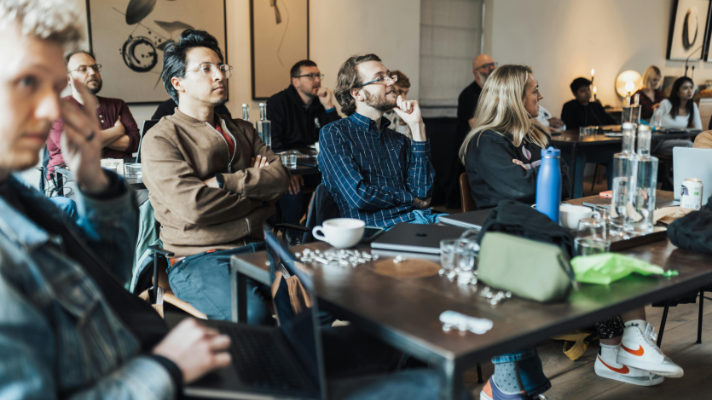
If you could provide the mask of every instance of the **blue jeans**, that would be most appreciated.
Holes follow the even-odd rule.
[[[189,256],[167,269],[171,289],[178,298],[189,303],[204,314],[210,319],[231,320],[233,307],[231,293],[230,258],[233,254],[243,254],[252,253],[264,248],[264,243],[252,243],[243,247]],[[254,324],[273,325],[273,320],[266,302],[271,296],[269,288],[251,279],[247,279],[247,293],[248,323]]]
[[[329,398],[352,400],[380,399],[399,400],[428,400],[441,398],[439,393],[442,382],[436,372],[429,370],[409,370],[388,375],[376,380],[352,380],[348,382],[350,389],[341,388],[341,393],[333,393]],[[465,388],[459,398],[463,400],[472,398],[472,394]]]
[[[67,197],[62,197],[58,196],[50,198],[50,199],[61,211],[68,215],[70,219],[75,221],[78,215],[76,202],[72,199]]]
[[[518,362],[519,366],[520,379],[528,395],[532,397],[535,397],[551,388],[551,383],[546,377],[543,372],[542,364],[535,346],[515,353],[511,353],[498,356],[492,358],[492,363],[495,364],[507,362]]]

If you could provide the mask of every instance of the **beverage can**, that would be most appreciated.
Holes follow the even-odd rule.
[[[698,210],[701,208],[703,189],[703,185],[699,179],[685,179],[682,184],[681,189],[680,206],[684,208],[688,208]]]

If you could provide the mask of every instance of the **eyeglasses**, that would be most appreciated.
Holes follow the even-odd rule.
[[[204,63],[197,68],[186,72],[193,72],[200,71],[206,76],[213,76],[218,71],[224,75],[226,79],[231,77],[232,73],[233,67],[226,64],[221,64],[217,66],[211,63]]]
[[[323,80],[324,76],[324,74],[319,74],[311,73],[313,74],[308,74],[304,75],[296,76],[296,78],[306,77],[307,78],[310,80],[313,80],[318,77],[319,78]]]
[[[484,64],[479,67],[475,68],[477,69],[481,69],[486,68],[488,69],[491,68],[495,68],[498,66],[498,62],[491,62],[493,63]]]
[[[75,69],[68,72],[74,72],[85,73],[89,70],[87,69],[91,69],[96,73],[97,73],[101,70],[102,66],[101,64],[95,64],[93,65],[82,65]]]
[[[394,75],[390,76],[382,76],[376,79],[369,81],[358,86],[358,87],[362,87],[367,85],[376,83],[380,84],[382,82],[386,84],[386,85],[390,83],[395,83],[399,80],[398,79],[397,75]]]

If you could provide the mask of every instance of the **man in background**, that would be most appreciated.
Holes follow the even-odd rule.
[[[465,137],[474,124],[474,115],[482,88],[485,82],[497,65],[489,55],[485,54],[479,54],[473,61],[473,74],[476,80],[463,90],[458,98],[457,125],[457,150],[460,147]]]
[[[591,102],[591,88],[590,90],[591,81],[582,77],[578,77],[570,85],[570,89],[576,98],[564,104],[561,113],[561,118],[568,129],[578,130],[581,127],[592,126],[615,125],[616,121],[606,113],[601,104],[597,102]]]

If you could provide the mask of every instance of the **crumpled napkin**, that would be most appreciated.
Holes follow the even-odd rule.
[[[659,222],[668,225],[677,219],[682,217],[693,211],[698,211],[693,209],[678,207],[665,207],[667,208],[657,209],[654,212],[654,224]]]
[[[635,272],[645,276],[652,275],[675,276],[679,273],[676,271],[665,271],[660,267],[635,258],[614,253],[604,253],[585,257],[576,257],[571,260],[571,264],[577,281],[580,282],[606,285],[625,277]]]

